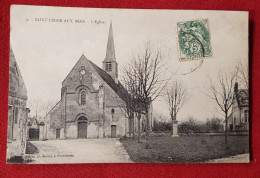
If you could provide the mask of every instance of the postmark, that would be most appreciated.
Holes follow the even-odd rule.
[[[180,61],[184,61],[196,59],[202,59],[212,57],[212,52],[210,34],[208,19],[202,19],[200,20],[195,20],[183,22],[179,22],[177,23],[178,43],[179,59]]]

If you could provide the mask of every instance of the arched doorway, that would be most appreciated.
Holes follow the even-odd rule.
[[[83,116],[81,116],[78,120],[78,138],[87,138],[87,128],[88,124],[87,122],[87,118]]]

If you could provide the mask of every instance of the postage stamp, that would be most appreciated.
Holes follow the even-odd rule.
[[[200,20],[196,20],[183,22],[178,22],[177,25],[178,40],[179,56],[179,60],[182,61],[190,60],[195,59],[200,59],[207,58],[212,56],[211,42],[210,37],[210,33],[208,19],[204,19]]]

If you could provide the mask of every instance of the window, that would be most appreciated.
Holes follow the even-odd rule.
[[[15,62],[14,64],[17,76],[19,77],[19,75],[17,65]]]
[[[81,76],[82,75],[85,75],[86,71],[84,69],[80,71]]]
[[[8,142],[12,142],[13,138],[13,117],[14,115],[13,110],[13,106],[10,106],[9,104],[8,111]]]
[[[105,66],[106,71],[112,71],[112,62],[106,62],[106,68]]]
[[[82,104],[86,104],[86,91],[82,90],[84,91],[81,91],[80,98],[80,103]]]
[[[15,107],[15,121],[14,119],[15,123],[16,124],[17,124],[18,118],[18,107]]]
[[[114,109],[111,109],[111,114],[114,115],[114,111],[115,113]]]
[[[116,62],[116,77],[118,77],[118,64]]]
[[[244,110],[244,121],[247,122],[248,122],[248,110]]]
[[[111,109],[112,121],[113,123],[114,121],[114,116],[115,110],[113,109]]]

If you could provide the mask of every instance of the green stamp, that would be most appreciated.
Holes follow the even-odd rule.
[[[184,22],[181,22],[177,23],[178,42],[179,46],[179,53],[180,61],[190,60],[195,59],[201,59],[205,58],[210,57],[212,56],[212,52],[210,38],[210,34],[208,21],[207,19],[204,19],[200,20],[196,20]]]

